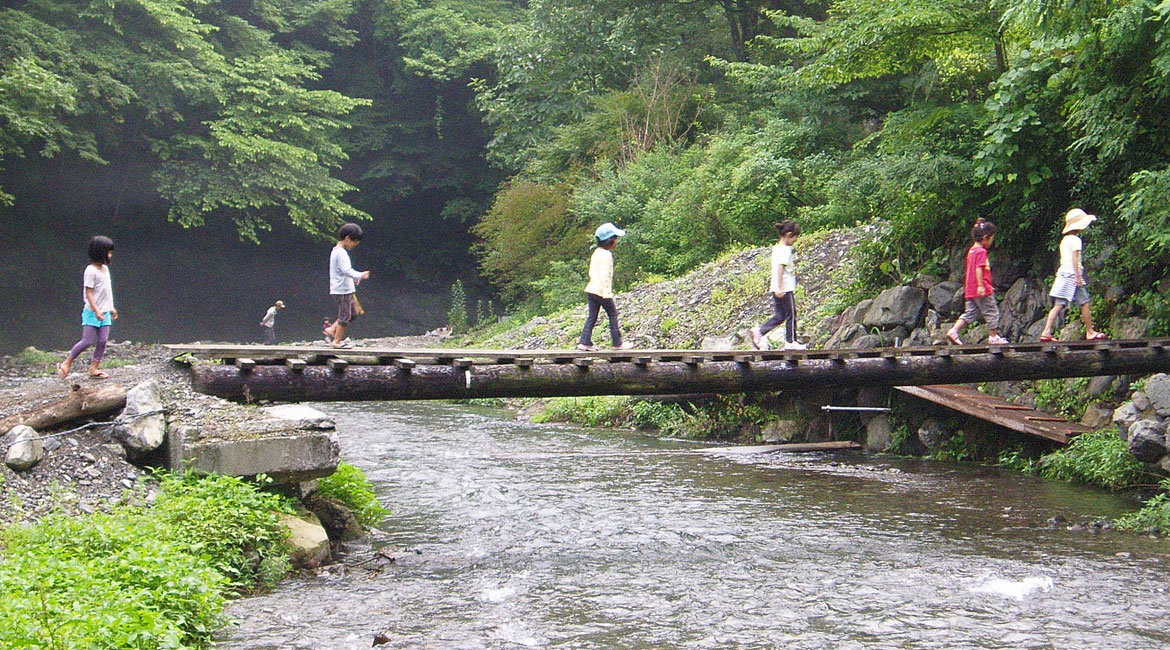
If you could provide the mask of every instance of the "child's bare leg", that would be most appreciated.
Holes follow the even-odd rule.
[[[1051,336],[1054,325],[1057,319],[1064,308],[1063,304],[1058,303],[1053,306],[1048,314],[1041,337],[1047,337]]]
[[[1095,335],[1096,331],[1094,328],[1092,320],[1090,304],[1084,302],[1081,306],[1081,317],[1085,330],[1085,334],[1087,338]]]
[[[335,322],[333,325],[333,341],[334,345],[340,345],[343,339],[347,325],[340,322]]]
[[[947,334],[953,333],[957,336],[961,334],[967,325],[967,322],[963,318],[959,318],[950,329]]]

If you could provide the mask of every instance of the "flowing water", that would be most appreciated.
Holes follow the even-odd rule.
[[[1099,534],[1046,524],[1056,514],[1073,523],[1112,517],[1134,506],[1116,497],[990,468],[840,455],[715,455],[692,443],[660,441],[638,434],[516,422],[500,412],[442,404],[323,404],[337,418],[344,458],[365,470],[391,514],[384,525],[396,562],[380,564],[367,548],[360,566],[340,564],[316,577],[287,581],[271,594],[235,602],[229,612],[238,622],[223,633],[218,647],[237,650],[370,648],[378,632],[390,639],[381,648],[771,648],[804,649],[895,648],[1078,648],[1139,650],[1170,647],[1170,543],[1106,530]]]

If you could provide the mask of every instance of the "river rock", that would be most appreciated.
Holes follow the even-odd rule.
[[[278,521],[291,531],[288,542],[290,549],[290,555],[295,566],[308,569],[316,568],[329,561],[330,557],[330,544],[328,534],[315,515],[310,513],[302,516],[283,514]]]
[[[1094,402],[1087,407],[1081,420],[1080,424],[1095,430],[1106,426],[1110,424],[1114,409],[1105,403],[1099,402]]]
[[[927,274],[916,276],[910,283],[910,285],[927,291],[940,282],[939,278],[935,276]]]
[[[768,444],[778,444],[790,442],[799,436],[801,425],[797,421],[791,420],[777,420],[766,423],[761,430],[761,440]]]
[[[1156,462],[1167,454],[1166,427],[1163,423],[1151,420],[1140,420],[1132,424],[1128,432],[1128,446],[1131,453],[1137,460],[1147,463]]]
[[[1098,398],[1114,392],[1116,382],[1118,378],[1115,376],[1096,376],[1090,378],[1085,390],[1087,396],[1091,398]]]
[[[1000,304],[1002,316],[1000,327],[1000,335],[1013,341],[1020,340],[1030,325],[1046,314],[1048,298],[1044,287],[1032,278],[1020,278],[1012,284]]]
[[[24,471],[34,466],[44,458],[44,449],[36,431],[25,425],[16,425],[4,437],[0,438],[3,444],[8,445],[5,462],[8,467],[15,471]]]
[[[909,347],[928,346],[932,345],[931,335],[926,328],[917,328],[906,338],[902,342],[903,347]]]
[[[1143,391],[1136,391],[1132,394],[1131,399],[1133,406],[1141,412],[1147,411],[1151,405],[1149,398]]]
[[[161,446],[165,438],[167,425],[165,414],[160,412],[144,416],[140,414],[163,410],[160,387],[156,379],[151,378],[130,389],[126,395],[126,406],[114,425],[113,435],[126,449],[128,454],[133,458],[139,457]]]
[[[305,502],[305,506],[316,516],[326,531],[330,540],[337,541],[347,541],[360,538],[364,535],[364,531],[353,512],[344,503],[332,498],[315,497]]]
[[[849,342],[865,333],[865,329],[860,324],[853,323],[843,325],[827,340],[824,346],[827,349],[832,349],[847,348]]]
[[[928,450],[933,451],[939,448],[951,435],[949,430],[933,418],[926,418],[919,427],[917,432],[917,436],[922,445]]]
[[[905,327],[907,331],[916,327],[920,324],[926,304],[926,291],[915,287],[905,286],[897,286],[883,291],[865,314],[863,325],[868,328],[873,327],[885,330],[900,326]]]
[[[728,350],[733,349],[743,340],[736,336],[715,337],[708,336],[701,339],[700,346],[700,350]]]
[[[1135,339],[1145,337],[1148,326],[1148,320],[1138,317],[1115,316],[1110,322],[1108,330],[1114,339]]]
[[[881,347],[886,344],[883,336],[876,334],[867,334],[849,342],[848,347],[852,349],[871,349]]]
[[[886,451],[890,446],[892,439],[892,427],[888,415],[884,414],[880,414],[871,418],[866,425],[866,447],[869,451],[878,452]]]
[[[944,281],[930,288],[927,295],[930,304],[932,308],[942,315],[952,315],[956,314],[953,306],[956,295],[962,292],[963,287],[961,283],[952,281]]]
[[[1161,471],[1170,474],[1170,454],[1160,459],[1157,465]]]
[[[1147,379],[1145,386],[1145,392],[1149,399],[1152,407],[1157,414],[1161,417],[1165,417],[1170,416],[1170,376],[1163,373],[1159,373]]]
[[[1144,412],[1140,410],[1131,402],[1126,402],[1113,411],[1112,420],[1113,424],[1117,427],[1120,437],[1124,440],[1128,440],[1129,432],[1130,427],[1139,420],[1158,420],[1157,416],[1151,411]]]

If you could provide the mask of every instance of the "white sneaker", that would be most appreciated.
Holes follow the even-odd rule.
[[[578,343],[576,347],[578,350],[585,351],[598,351],[601,349],[597,346],[593,345],[589,345]]]
[[[807,350],[808,346],[798,341],[792,341],[794,342],[789,342],[784,345],[783,350],[792,350],[796,351],[801,350]]]
[[[614,350],[627,350],[632,349],[635,347],[633,343],[627,341],[613,347]]]

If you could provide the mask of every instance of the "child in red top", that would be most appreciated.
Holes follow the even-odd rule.
[[[990,334],[988,344],[1007,344],[1007,340],[998,334],[1000,315],[991,281],[991,271],[988,259],[988,249],[992,244],[997,230],[994,224],[982,218],[978,218],[972,230],[973,244],[966,255],[965,299],[965,311],[946,334],[947,340],[957,345],[963,345],[960,335],[968,323],[972,323],[982,316],[986,323]]]

